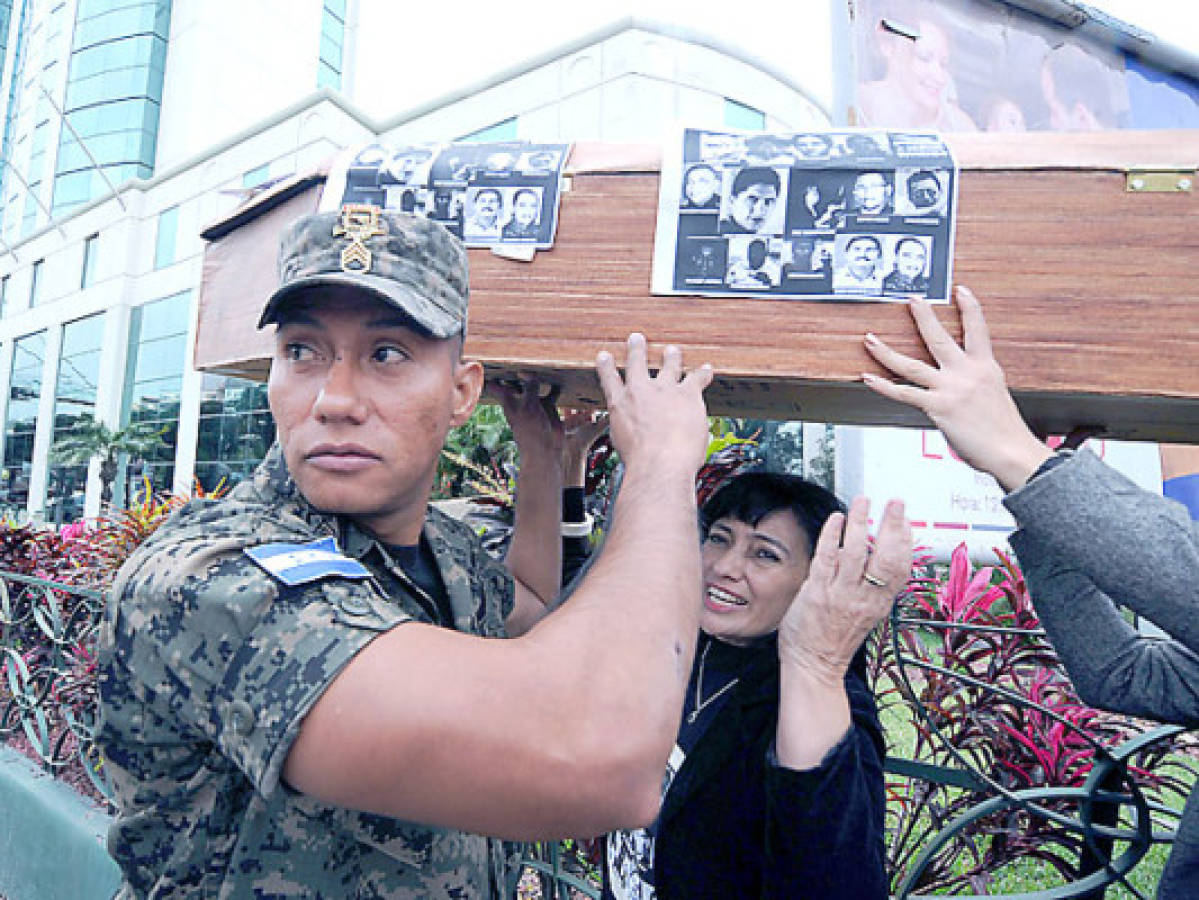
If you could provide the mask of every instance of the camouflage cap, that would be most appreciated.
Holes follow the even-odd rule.
[[[338,212],[318,213],[298,219],[284,233],[280,243],[279,286],[266,303],[257,327],[277,322],[281,308],[292,299],[314,288],[343,286],[361,290],[404,312],[436,338],[447,338],[465,331],[469,294],[467,256],[464,245],[443,226],[423,216],[386,211],[370,204],[348,204]]]

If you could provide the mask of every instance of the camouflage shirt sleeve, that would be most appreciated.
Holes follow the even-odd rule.
[[[489,554],[476,534],[467,524],[448,516],[439,510],[431,507],[425,526],[425,534],[438,564],[454,610],[456,629],[489,637],[506,636],[503,623],[514,607],[514,579],[504,563]]]
[[[193,735],[179,734],[180,742],[207,740],[240,769],[262,795],[269,796],[278,786],[284,762],[304,716],[344,666],[375,637],[411,617],[381,596],[368,582],[331,578],[293,587],[282,585],[260,569],[233,542],[209,539],[176,543],[152,555],[124,585],[112,624],[114,656],[147,696],[142,699],[153,707],[169,706],[175,727],[193,729]]]
[[[515,581],[505,562],[489,554],[472,531],[471,536],[474,555],[474,578],[486,606],[494,605],[501,621],[507,618],[514,608],[515,600]],[[459,523],[465,529],[470,530]]]

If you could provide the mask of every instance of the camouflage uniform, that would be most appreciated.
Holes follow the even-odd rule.
[[[109,834],[109,848],[127,879],[121,896],[403,898],[498,896],[504,888],[505,849],[499,841],[326,805],[289,789],[279,778],[304,716],[339,671],[372,639],[402,622],[430,620],[413,595],[417,590],[376,541],[342,517],[318,513],[300,496],[276,446],[256,473],[223,501],[194,500],[163,525],[123,567],[114,586],[101,635],[100,670],[101,716],[100,740],[121,811]],[[511,577],[502,565],[488,556],[468,528],[431,509],[423,529],[445,584],[459,631],[500,638],[514,599]],[[369,581],[329,577],[290,587],[260,569],[242,550],[268,542],[303,543],[329,536],[371,572]]]

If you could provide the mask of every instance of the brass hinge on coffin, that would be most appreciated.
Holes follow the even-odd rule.
[[[1181,192],[1191,192],[1194,187],[1197,173],[1193,170],[1142,169],[1132,169],[1126,172],[1126,191],[1142,193]]]

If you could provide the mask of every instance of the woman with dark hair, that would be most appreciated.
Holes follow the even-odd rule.
[[[883,738],[874,699],[866,684],[862,641],[888,611],[910,570],[911,538],[901,502],[888,503],[873,552],[868,542],[868,502],[859,497],[847,510],[833,494],[813,483],[785,474],[749,472],[728,482],[705,503],[701,514],[704,596],[698,644],[678,738],[666,771],[663,802],[657,820],[645,829],[611,833],[604,842],[604,898],[783,897],[885,897],[884,847]]]

